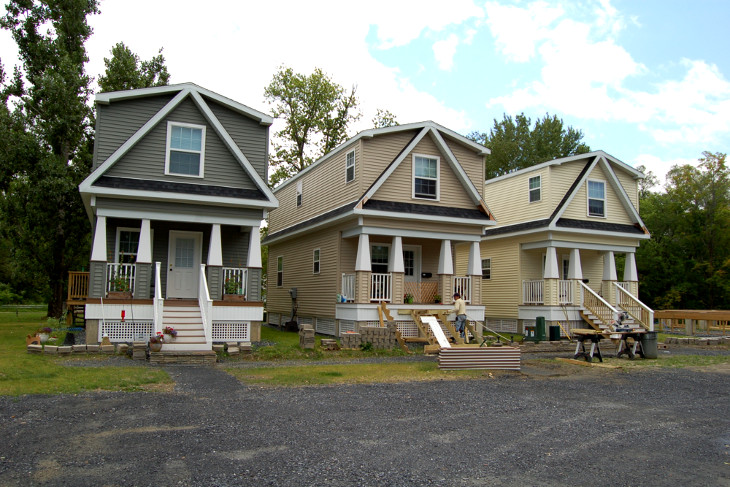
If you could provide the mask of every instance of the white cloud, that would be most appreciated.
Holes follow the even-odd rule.
[[[458,37],[454,34],[450,34],[447,38],[436,42],[433,45],[433,50],[435,58],[440,69],[447,71],[451,70],[453,66],[453,59],[459,42]]]
[[[642,165],[645,167],[645,174],[650,171],[657,177],[658,185],[652,189],[655,191],[662,191],[666,183],[666,176],[670,169],[674,166],[690,165],[696,167],[699,165],[698,159],[676,158],[668,160],[663,159],[654,155],[646,154],[641,154],[634,158],[635,167]]]

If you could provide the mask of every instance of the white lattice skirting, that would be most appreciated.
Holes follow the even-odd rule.
[[[241,341],[246,342],[250,341],[250,322],[212,322],[212,339],[214,342],[229,341]]]
[[[103,321],[100,327],[100,337],[108,336],[111,342],[122,342],[147,341],[152,334],[153,330],[153,322],[123,322]]]

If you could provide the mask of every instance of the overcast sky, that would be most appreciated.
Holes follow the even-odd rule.
[[[192,82],[259,110],[269,112],[262,91],[282,63],[306,74],[319,66],[342,86],[356,85],[363,117],[349,134],[371,127],[376,108],[390,109],[401,123],[432,120],[461,133],[490,130],[494,119],[523,112],[534,119],[550,112],[581,131],[592,149],[601,149],[631,165],[643,164],[662,178],[673,163],[695,163],[704,150],[727,153],[730,140],[730,64],[728,23],[730,3],[724,0],[697,0],[473,1],[469,0],[427,1],[374,0],[363,2],[301,0],[260,2],[209,0],[205,2],[149,0],[101,0],[101,14],[89,18],[95,32],[86,45],[90,59],[86,71],[95,77],[104,71],[103,59],[115,43],[123,41],[144,60],[154,56],[162,46],[173,83]],[[0,32],[0,57],[8,73],[17,62],[15,46],[7,32]]]

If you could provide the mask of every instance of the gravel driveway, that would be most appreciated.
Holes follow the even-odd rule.
[[[0,397],[0,485],[147,486],[187,486],[210,485],[282,486],[559,485],[634,485],[730,486],[730,367],[718,366],[707,369],[611,370],[526,360],[522,372],[497,372],[480,380],[268,389],[241,384],[218,367],[166,367],[177,384],[172,392],[115,393],[104,392],[57,396]]]

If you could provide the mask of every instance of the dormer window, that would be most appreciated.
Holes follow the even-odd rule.
[[[346,183],[352,182],[355,178],[355,152],[354,150],[347,153],[346,158]]]
[[[167,145],[165,167],[165,174],[193,177],[203,177],[205,140],[205,126],[173,122],[168,122],[167,127]]]
[[[433,156],[417,155],[413,154],[413,198],[439,200],[439,158]]]
[[[529,203],[540,201],[541,199],[541,176],[539,175],[534,177],[529,178]]]
[[[605,181],[587,180],[588,202],[588,216],[602,217],[606,217],[606,209]]]

